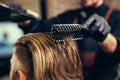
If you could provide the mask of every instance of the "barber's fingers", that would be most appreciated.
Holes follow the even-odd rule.
[[[111,28],[107,22],[104,23],[105,25],[104,24],[105,28],[103,32],[103,34],[106,34],[110,32],[111,30]]]
[[[85,22],[86,25],[88,25],[88,28],[91,24],[95,19],[94,20],[94,15],[90,16]]]
[[[101,23],[99,22],[97,22],[89,28],[91,34],[97,33],[95,32],[98,31],[99,27],[100,29]]]
[[[102,22],[99,24],[100,28],[99,26],[99,31],[102,32],[104,31],[105,27],[102,23]]]
[[[94,14],[88,18],[85,22],[85,23],[87,26],[89,28],[95,24],[100,24],[96,22],[100,22],[101,18],[101,17],[96,14]]]

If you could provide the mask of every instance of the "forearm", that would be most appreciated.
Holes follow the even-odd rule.
[[[99,45],[101,49],[105,52],[110,53],[114,53],[116,49],[118,44],[117,45],[117,41],[115,37],[110,33],[109,33],[106,38],[103,42],[99,42]]]
[[[38,20],[28,20],[29,21],[21,22],[21,23],[19,23],[19,28],[23,30],[23,32],[26,34],[26,33],[33,33],[33,32],[36,32],[36,30],[39,30],[38,28],[40,28],[41,26],[37,26],[38,22],[40,22]],[[40,30],[41,30],[41,29]],[[38,32],[38,31],[37,32]]]
[[[31,20],[26,20],[28,21],[20,22],[19,25],[22,26],[28,26],[30,24]]]

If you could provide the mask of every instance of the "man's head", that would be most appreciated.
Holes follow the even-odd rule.
[[[33,71],[31,70],[33,70],[32,57],[29,57],[32,55],[30,51],[29,52],[29,48],[28,50],[27,47],[23,45],[19,44],[20,45],[16,45],[16,47],[15,47],[13,55],[11,59],[11,69],[10,76],[10,80],[32,80],[33,76],[32,75]]]
[[[81,5],[84,7],[99,7],[102,3],[103,5],[104,0],[79,0],[81,1]]]
[[[51,39],[47,36],[49,36],[48,34],[36,33],[34,34],[28,34],[24,36],[17,40],[16,45],[15,43],[15,48],[11,61],[11,72],[10,74],[11,80],[68,80],[75,79],[82,80],[82,66],[78,52],[74,41],[70,39],[72,38],[70,36],[69,41],[67,41],[59,43],[55,42]]]

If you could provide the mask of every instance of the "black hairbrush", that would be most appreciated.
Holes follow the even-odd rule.
[[[86,28],[87,25],[83,24],[85,25],[75,24],[56,24],[52,25],[51,31],[52,35],[51,39],[52,38],[54,41],[59,42],[65,41],[65,40],[67,36],[72,36],[73,38],[73,40],[80,40],[84,38],[85,37],[84,33],[87,29],[86,30],[87,26]]]

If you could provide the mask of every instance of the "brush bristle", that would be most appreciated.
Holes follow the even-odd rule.
[[[52,26],[51,32],[53,35],[52,34],[51,39],[55,40],[53,41],[59,42],[66,41],[66,37],[71,36],[73,37],[73,40],[79,40],[83,39],[84,36],[82,32],[82,28],[83,26],[79,24],[55,24],[53,25]]]

